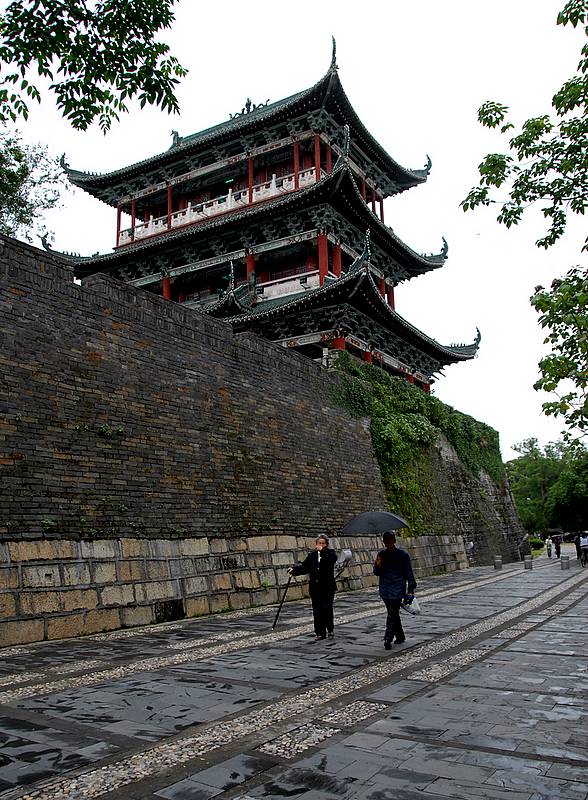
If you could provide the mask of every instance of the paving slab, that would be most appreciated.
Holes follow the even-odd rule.
[[[382,644],[385,611],[374,590],[344,593],[336,598],[336,638],[315,644],[308,601],[286,603],[277,630],[271,630],[276,608],[260,608],[87,637],[4,649],[0,667],[0,800],[209,800],[245,800],[288,797],[309,800],[492,798],[497,800],[588,799],[588,634],[583,623],[588,613],[588,572],[572,564],[568,572],[541,558],[530,572],[517,563],[499,570],[477,568],[420,582],[421,616],[404,616],[407,642],[386,652]]]

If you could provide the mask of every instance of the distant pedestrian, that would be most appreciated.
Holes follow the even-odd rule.
[[[386,606],[387,614],[384,642],[385,649],[391,649],[392,641],[398,644],[405,642],[405,636],[400,618],[400,609],[403,599],[412,598],[416,587],[410,556],[403,550],[396,547],[396,536],[393,531],[388,531],[383,534],[383,542],[386,548],[380,551],[375,560],[373,571],[379,578],[379,594]]]
[[[315,641],[323,640],[334,636],[333,602],[336,589],[336,583],[334,572],[337,556],[335,551],[329,547],[329,539],[325,536],[319,536],[316,540],[314,551],[308,554],[303,562],[287,570],[290,575],[309,574],[309,591],[312,603],[315,637]]]
[[[561,551],[561,537],[558,535],[556,535],[553,540],[555,551],[556,558],[560,559]]]
[[[581,555],[581,567],[588,565],[588,531],[583,531],[579,538]]]
[[[545,546],[548,558],[552,558],[552,554],[553,540],[548,535],[548,537],[545,541]]]
[[[577,560],[581,560],[581,534],[580,533],[575,536],[574,542],[576,550]]]

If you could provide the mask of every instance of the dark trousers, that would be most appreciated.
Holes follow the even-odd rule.
[[[397,600],[384,600],[388,614],[387,614],[385,634],[384,639],[391,642],[395,637],[402,638],[404,637],[404,633],[400,617],[401,598]]]
[[[311,595],[315,634],[322,637],[326,636],[327,632],[332,632],[334,628],[333,611],[334,591],[324,591],[322,592],[313,592]]]

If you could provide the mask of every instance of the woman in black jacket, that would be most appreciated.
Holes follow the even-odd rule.
[[[315,641],[324,640],[328,635],[331,639],[334,634],[333,603],[336,586],[334,572],[337,556],[334,550],[329,547],[329,539],[325,536],[321,536],[316,539],[315,550],[310,553],[302,563],[290,568],[288,572],[292,575],[309,574],[309,591],[312,603],[315,635]]]

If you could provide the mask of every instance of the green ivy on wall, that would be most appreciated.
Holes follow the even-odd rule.
[[[384,487],[390,508],[405,517],[411,524],[411,534],[445,532],[441,530],[435,531],[424,512],[435,476],[431,474],[431,449],[441,433],[449,440],[465,468],[477,477],[481,469],[486,471],[498,486],[503,486],[504,469],[499,448],[498,434],[494,429],[456,410],[399,377],[391,376],[375,365],[360,362],[343,352],[336,363],[339,379],[333,393],[335,402],[356,417],[370,416],[373,448],[381,470]]]

